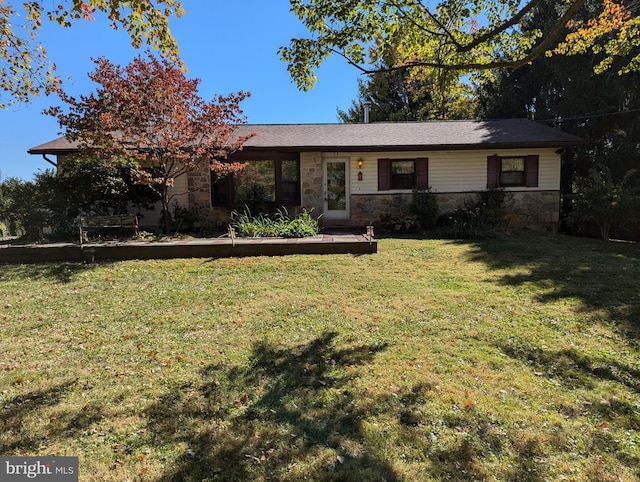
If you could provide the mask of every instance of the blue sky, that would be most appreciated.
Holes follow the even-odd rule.
[[[310,92],[300,92],[291,80],[284,64],[276,53],[278,48],[289,43],[290,38],[305,36],[308,32],[291,12],[289,0],[183,0],[187,15],[170,21],[171,31],[178,41],[190,78],[201,78],[200,94],[208,100],[217,94],[225,94],[242,90],[251,92],[251,97],[241,104],[248,123],[338,123],[337,108],[347,110],[357,95],[358,71],[339,58],[332,58],[317,72],[318,82]],[[87,73],[95,69],[91,57],[105,56],[115,63],[125,65],[140,52],[132,48],[129,37],[121,30],[113,31],[105,20],[98,17],[95,21],[78,23],[67,29],[51,24],[45,24],[40,37],[65,84],[65,90],[74,95],[89,93],[96,87],[87,77]],[[53,105],[63,105],[56,96],[35,98],[32,104],[13,106],[6,110],[0,110],[0,180],[15,176],[29,181],[35,173],[51,167],[42,157],[27,154],[28,149],[58,137],[60,129],[55,118],[42,115],[42,110]]]

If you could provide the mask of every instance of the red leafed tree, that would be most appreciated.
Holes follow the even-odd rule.
[[[241,91],[227,96],[219,96],[207,102],[198,93],[200,79],[187,79],[179,65],[167,59],[157,59],[147,51],[146,58],[139,56],[124,68],[104,58],[93,59],[96,65],[95,71],[89,74],[89,78],[100,85],[96,91],[87,96],[73,97],[62,91],[58,94],[69,108],[53,107],[44,112],[57,118],[68,140],[77,144],[82,155],[97,159],[109,159],[136,158],[140,167],[136,174],[139,182],[151,185],[157,189],[161,199],[164,232],[168,232],[170,191],[175,179],[208,163],[211,170],[219,177],[240,171],[245,164],[224,162],[229,153],[239,150],[250,136],[237,136],[234,131],[237,125],[246,122],[239,105],[249,94]]]

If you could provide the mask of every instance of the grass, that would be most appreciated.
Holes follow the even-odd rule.
[[[640,250],[637,245],[534,235],[472,242],[424,239],[380,239],[378,254],[362,256],[304,256],[121,262],[105,264],[4,265],[0,269],[0,455],[79,455],[81,480],[375,481],[566,480],[632,481],[640,478]]]

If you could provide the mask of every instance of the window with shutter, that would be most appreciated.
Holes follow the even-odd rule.
[[[410,190],[416,188],[428,188],[428,158],[406,159],[378,159],[378,191],[393,190]]]
[[[378,159],[378,190],[380,191],[391,190],[391,159]]]
[[[490,188],[523,186],[526,187],[538,187],[539,165],[539,155],[530,155],[528,156],[488,156],[487,161],[487,187]]]

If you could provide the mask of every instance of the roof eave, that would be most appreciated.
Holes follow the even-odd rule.
[[[557,142],[510,143],[456,144],[420,145],[383,145],[349,146],[330,145],[316,146],[243,146],[243,151],[275,150],[282,151],[315,152],[370,152],[393,151],[442,151],[461,150],[524,149],[536,148],[539,149],[545,148],[554,149],[574,146],[587,143],[585,142],[565,141]]]

